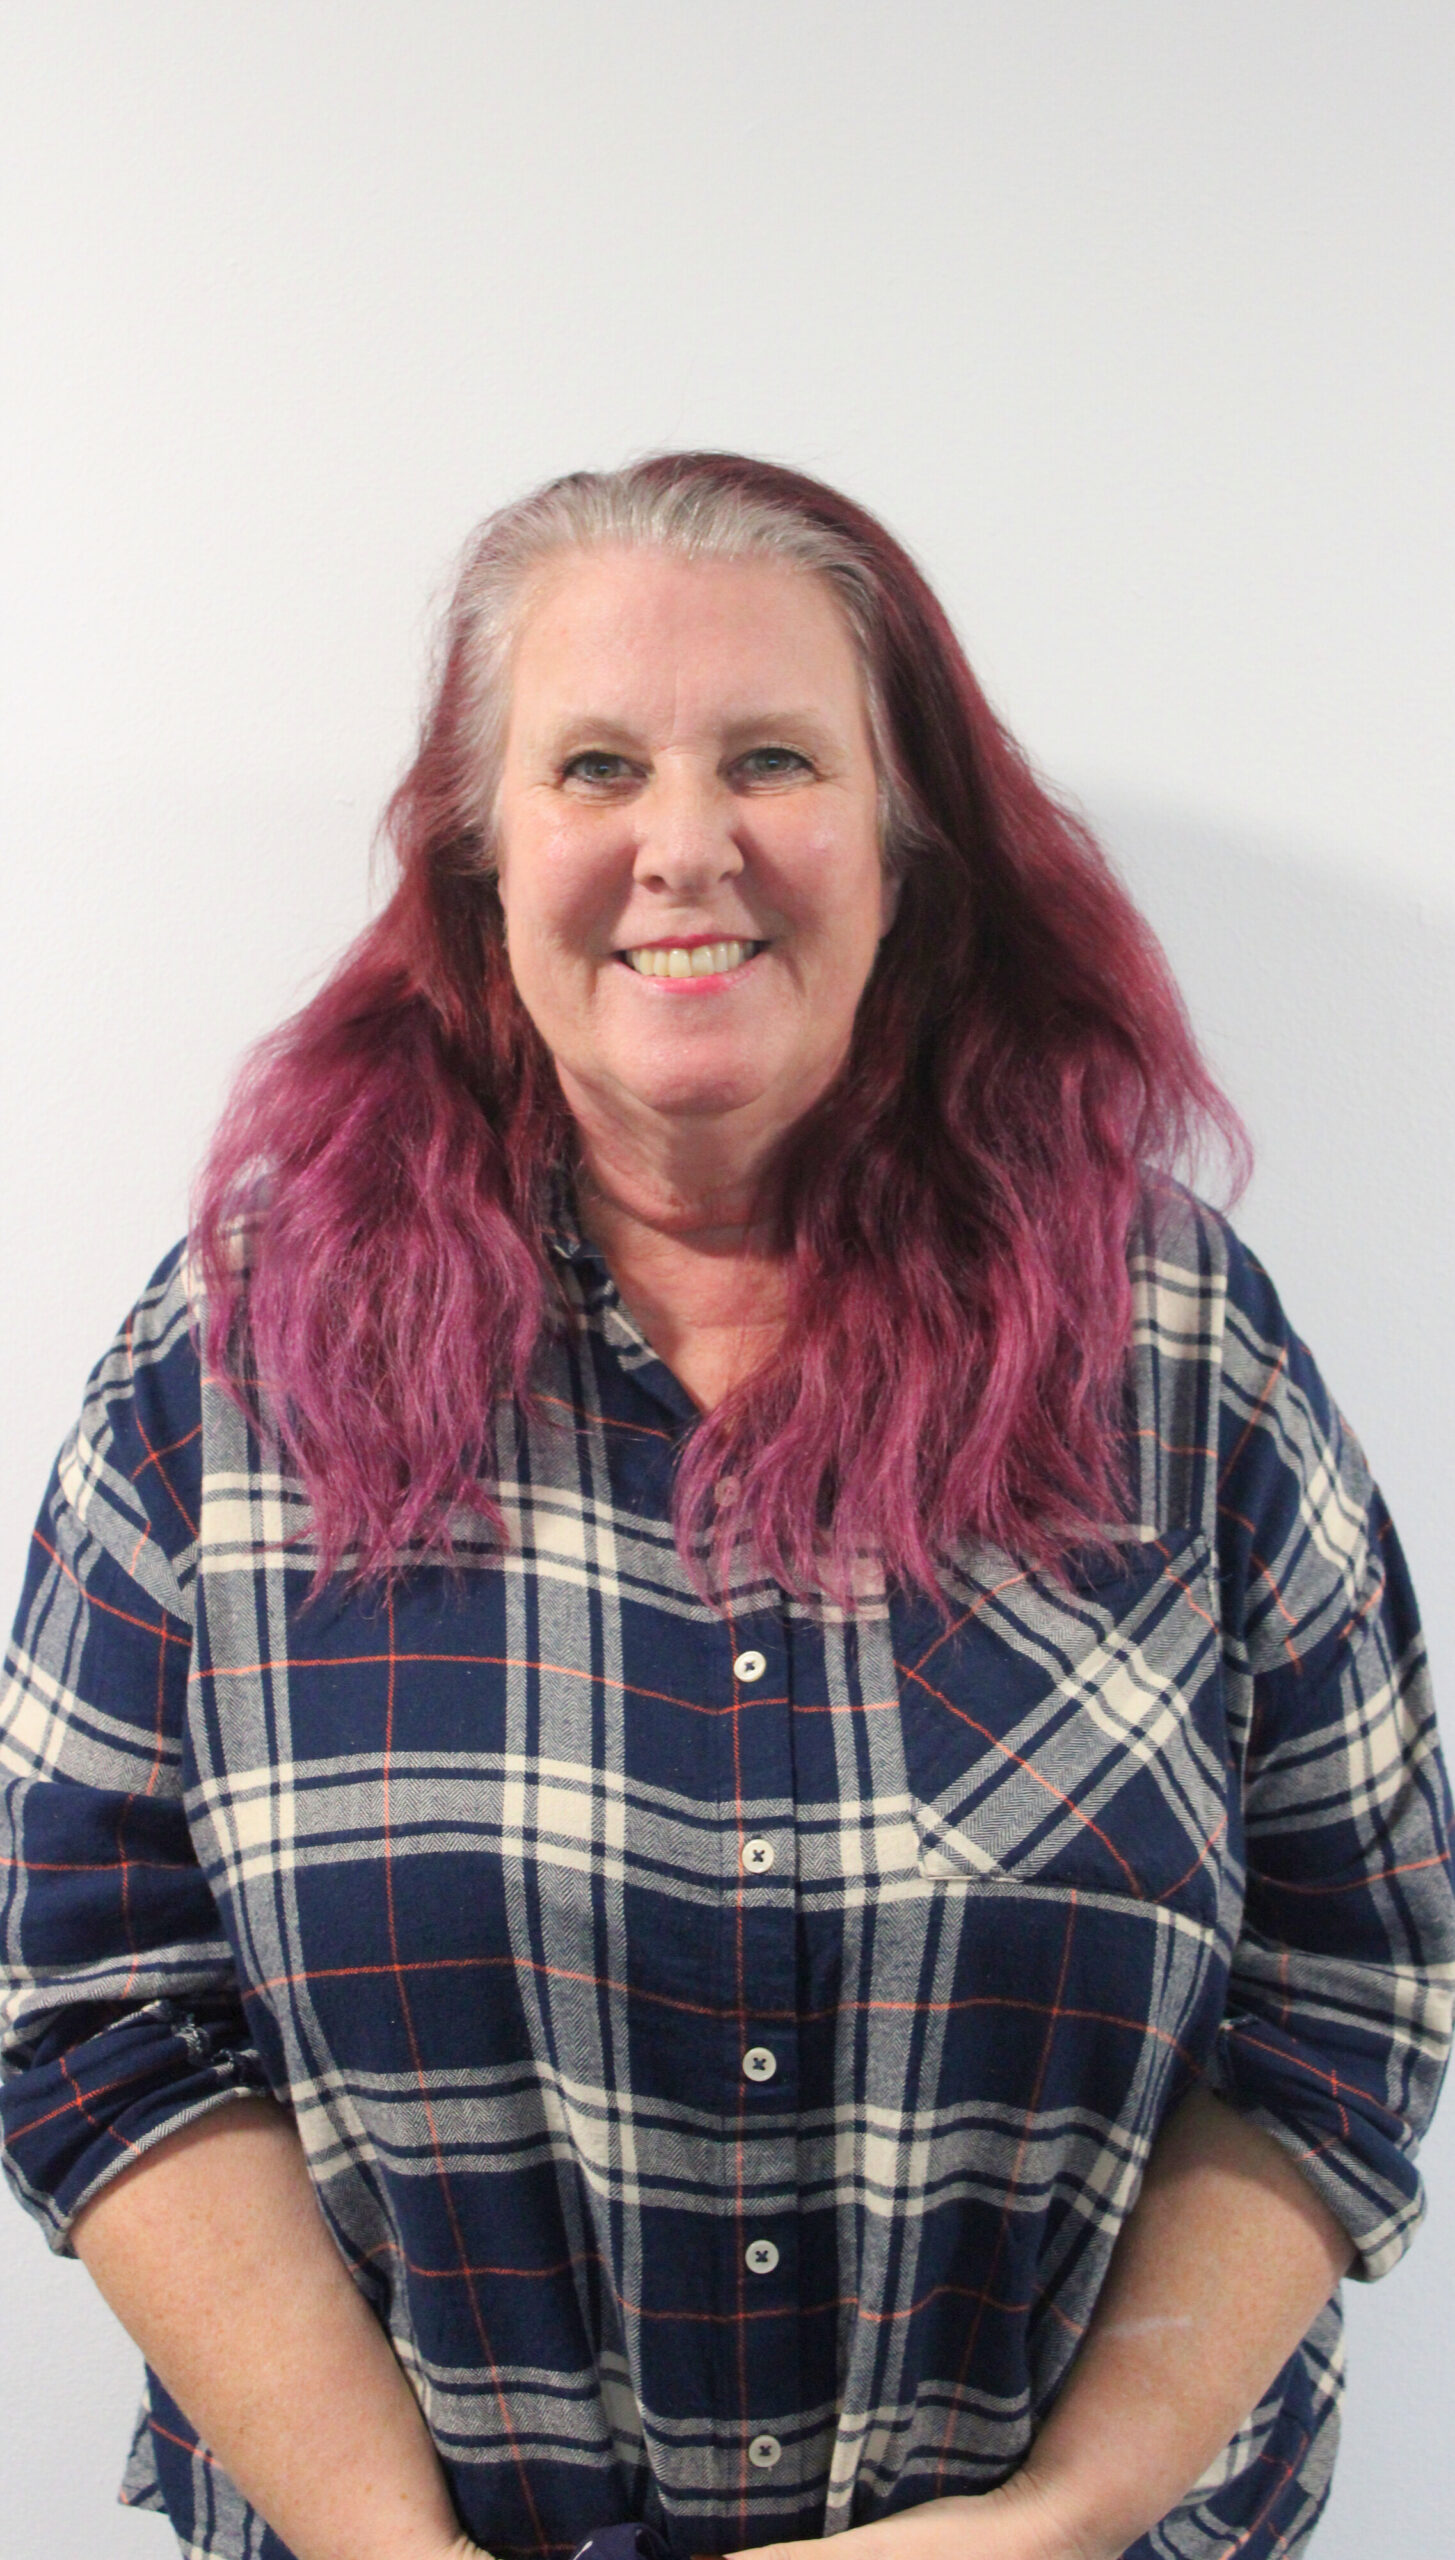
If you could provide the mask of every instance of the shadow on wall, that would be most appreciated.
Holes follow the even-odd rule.
[[[1455,1760],[1455,1595],[1448,1569],[1450,1449],[1455,1438],[1455,1333],[1449,1297],[1455,1234],[1455,915],[1421,904],[1404,883],[1387,890],[1333,863],[1103,794],[1086,812],[1167,951],[1210,1059],[1250,1126],[1258,1168],[1235,1223],[1267,1263],[1293,1320],[1362,1439],[1399,1527],[1423,1610],[1448,1756]],[[1432,2208],[1409,2258],[1384,2284],[1347,2287],[1350,2379],[1342,2450],[1329,2509],[1314,2542],[1318,2560],[1364,2560],[1395,2537],[1413,2553],[1447,2548],[1455,2469],[1448,2410],[1449,2305],[1455,2298],[1455,2085],[1423,2153]]]
[[[1455,1372],[1449,1302],[1455,1226],[1455,916],[1312,856],[1213,828],[1191,817],[1101,797],[1087,813],[1168,953],[1211,1061],[1250,1126],[1258,1166],[1235,1222],[1269,1267],[1296,1326],[1310,1343],[1333,1392],[1361,1435],[1411,1551],[1436,1661],[1455,1684],[1455,1592],[1447,1591],[1448,1453],[1455,1434]]]

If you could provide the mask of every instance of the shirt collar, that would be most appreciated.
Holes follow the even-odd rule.
[[[668,1410],[679,1430],[689,1429],[701,1418],[695,1402],[649,1344],[623,1304],[605,1255],[581,1229],[573,1171],[564,1165],[553,1170],[547,1197],[545,1236],[549,1250],[575,1273],[581,1311],[587,1328],[601,1338],[621,1370],[632,1375],[640,1387]]]
[[[584,1235],[580,1224],[573,1173],[568,1165],[559,1165],[550,1175],[545,1224],[545,1236],[548,1247],[558,1258],[578,1269],[605,1276],[608,1268],[599,1247]]]

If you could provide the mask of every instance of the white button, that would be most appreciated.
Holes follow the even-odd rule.
[[[754,1683],[761,1679],[766,1671],[767,1665],[765,1654],[756,1649],[747,1649],[736,1657],[733,1666],[734,1675],[742,1683]]]
[[[767,2048],[756,2046],[747,2050],[743,2056],[742,2065],[744,2075],[754,2082],[766,2082],[776,2074],[777,2066],[776,2056]]]
[[[766,2238],[759,2238],[750,2243],[745,2252],[745,2261],[749,2270],[756,2274],[766,2274],[775,2270],[779,2263],[780,2254],[776,2245]]]
[[[775,1864],[775,1853],[772,1843],[762,1836],[754,1836],[744,1842],[741,1851],[741,1865],[747,1872],[755,1874],[765,1872]]]
[[[762,2433],[754,2437],[748,2448],[748,2460],[758,2469],[772,2469],[781,2458],[782,2448],[778,2439],[770,2433]]]

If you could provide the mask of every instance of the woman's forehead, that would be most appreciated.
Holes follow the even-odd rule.
[[[640,711],[686,697],[719,700],[739,717],[801,700],[847,712],[859,706],[862,689],[857,656],[845,616],[827,580],[810,568],[772,556],[694,560],[655,548],[603,545],[550,560],[528,592],[516,625],[511,683],[516,706],[530,722],[580,710]]]

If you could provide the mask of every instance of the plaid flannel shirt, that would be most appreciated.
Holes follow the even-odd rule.
[[[181,1249],[163,1264],[96,1373],[43,1507],[11,1653],[0,1746],[5,2159],[15,2188],[61,2251],[80,2205],[179,2125],[258,2090],[292,2109],[327,2222],[417,2391],[464,2524],[491,2553],[556,2560],[597,2524],[642,2516],[682,2555],[831,2532],[949,2492],[987,2489],[1018,2465],[1076,2353],[1159,2125],[1198,2075],[1287,2147],[1353,2238],[1365,2276],[1399,2257],[1423,2208],[1414,2156],[1448,2050],[1452,1961],[1448,1799],[1402,1555],[1364,1463],[1258,1264],[1216,1216],[1179,1193],[1139,1233],[1127,1407],[1137,1520],[1064,1586],[979,1549],[947,1577],[950,1626],[917,1599],[869,1590],[853,1612],[797,1604],[744,1569],[722,1614],[694,1595],[668,1527],[672,1460],[695,1409],[627,1317],[601,1259],[568,1227],[555,1241],[574,1323],[543,1352],[535,1416],[501,1415],[497,1477],[512,1536],[503,1556],[466,1521],[457,1573],[419,1563],[393,1592],[301,1603],[312,1569],[307,1504],[199,1365]],[[1135,2547],[1139,2560],[1271,2559],[1300,2549],[1325,2494],[1338,2423],[1337,2300],[1195,2491]],[[169,2512],[185,2552],[220,2560],[285,2559],[153,2376],[122,2495]]]

